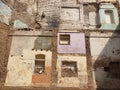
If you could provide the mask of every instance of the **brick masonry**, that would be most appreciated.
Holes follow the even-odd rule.
[[[0,23],[0,82],[3,83],[4,83],[6,75],[6,71],[7,72],[6,70],[7,68],[8,54],[7,48],[8,34],[9,26],[2,23]]]

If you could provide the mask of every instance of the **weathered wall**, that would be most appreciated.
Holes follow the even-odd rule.
[[[99,11],[98,5],[97,5],[93,3],[98,1],[94,0],[86,1],[83,2],[87,3],[85,2],[90,3],[92,2],[92,4],[82,4],[83,1],[78,0],[56,0],[37,0],[30,0],[32,1],[26,0],[15,0],[17,1],[9,0],[1,0],[7,5],[11,8],[12,13],[11,15],[12,15],[10,20],[7,19],[8,20],[7,23],[10,22],[10,25],[13,26],[15,20],[19,20],[27,25],[27,28],[31,28],[33,29],[39,26],[40,29],[42,25],[42,22],[46,25],[45,28],[46,29],[54,28],[65,29],[91,29],[100,28],[99,18],[100,18],[98,14],[98,9]],[[107,27],[109,27],[113,29],[117,28],[118,23],[113,24],[109,25],[102,25],[101,30],[102,29],[110,29]],[[45,15],[45,18],[44,23],[41,19],[41,15],[42,17],[43,11]],[[117,14],[115,14],[115,20],[119,21]],[[9,17],[8,16],[5,18],[8,18],[11,16],[8,13]],[[103,18],[101,21],[101,24],[103,24],[102,20],[103,21],[104,21]],[[24,28],[22,25],[18,28]],[[102,13],[103,12],[100,12],[100,17]],[[37,25],[39,22],[41,25]],[[105,16],[103,15],[102,15],[102,18]],[[114,0],[110,0],[108,1],[112,1]],[[113,13],[116,13],[116,11],[114,10],[115,12]],[[37,22],[36,20],[37,17]],[[24,17],[25,16],[27,17]],[[38,20],[39,19],[41,20]]]
[[[83,28],[84,19],[83,16],[83,6],[81,3],[80,5],[78,4],[70,6],[72,5],[66,5],[68,4],[64,5],[61,7],[60,18],[60,29],[79,29]],[[77,17],[74,17],[75,16]]]
[[[31,60],[21,60],[23,59],[19,56],[17,56],[11,57],[10,55],[8,64],[7,69],[7,75],[5,83],[5,86],[27,86],[31,84],[33,71],[33,64],[31,64],[35,61]]]
[[[97,0],[100,2],[116,2],[118,0]]]
[[[100,59],[109,58],[113,60],[115,59],[119,59],[120,57],[120,53],[119,55],[120,46],[119,48],[120,42],[119,44],[120,40],[119,33],[118,34],[113,32],[101,33],[100,32],[98,33],[94,32],[96,33],[91,33],[90,39],[90,43],[91,55],[93,59]]]
[[[83,8],[84,12],[84,28],[86,29],[90,29],[91,30],[92,29],[99,28],[100,25],[99,20],[99,16],[98,9],[99,11],[98,5],[92,4],[84,4]]]
[[[5,79],[6,75],[7,61],[8,57],[7,53],[8,55],[7,46],[8,33],[9,27],[8,26],[2,23],[0,23],[0,82],[3,83]]]
[[[38,36],[42,34],[38,32],[40,31],[32,32],[34,31],[17,31],[13,33],[15,34],[10,34],[8,35],[13,35],[12,38],[11,50],[10,51],[9,57],[8,61],[9,60],[7,68],[7,75],[5,85],[8,86],[26,86],[42,84],[44,85],[45,84],[50,85],[51,79],[51,68],[52,52],[50,51],[52,47],[52,37],[46,37],[46,40],[45,37],[40,37]],[[36,74],[34,73],[35,63],[35,55],[37,55],[38,54],[44,54],[45,56],[45,74]],[[43,79],[44,77],[44,81]],[[27,32],[29,33],[26,33]]]
[[[86,56],[82,56],[76,55],[77,56],[69,55],[58,55],[57,58],[57,70],[58,74],[57,79],[58,77],[57,86],[66,87],[74,87],[87,88],[88,79],[87,72],[87,67]],[[62,77],[61,75],[62,61],[73,61],[77,62],[78,76],[79,77]]]
[[[85,37],[84,33],[58,33],[58,41],[57,46],[58,44],[57,49],[58,53],[75,53],[78,54],[76,53],[82,54],[86,54],[85,43]],[[60,35],[65,35],[66,34],[70,35],[70,45],[60,45],[60,42],[59,44],[60,40]]]
[[[116,84],[120,82],[120,80],[115,78],[115,77],[110,76],[113,74],[110,73],[111,69],[110,64],[112,62],[119,62],[120,55],[119,50],[120,52],[120,46],[119,48],[120,43],[120,39],[119,32],[102,32],[104,33],[98,32],[93,32],[92,34],[91,32],[90,38],[90,42],[91,58],[92,62],[94,70],[93,69],[96,85],[96,87],[101,88],[109,88],[113,89],[117,88],[117,89],[119,88],[119,84]],[[108,68],[106,71],[106,67]],[[118,70],[120,69],[118,68],[117,68]],[[113,70],[115,71],[114,68]],[[117,73],[116,71],[115,73]]]
[[[11,48],[10,55],[22,55],[22,51],[25,49],[33,50],[31,49],[35,50],[33,49],[38,50],[42,50],[40,49],[45,50],[51,50],[52,48],[52,37],[49,37],[50,34],[46,34],[49,36],[47,38],[45,34],[45,38],[43,35],[43,37],[39,37],[40,34],[41,36],[41,32],[37,31],[16,31],[14,34],[13,39],[12,37],[12,42],[11,46],[13,46]]]
[[[9,25],[9,21],[11,18],[11,12],[12,12],[10,8],[1,1],[0,2],[0,21],[8,25]]]
[[[52,57],[51,59],[52,53],[49,51],[39,51],[41,50],[36,51],[28,50],[27,49],[23,51],[23,56],[9,56],[9,60],[7,68],[7,72],[8,70],[5,84],[7,86],[28,86],[38,84],[44,84],[42,83],[47,84],[45,83],[50,84],[50,82],[51,74],[50,76],[51,68],[51,61]],[[35,74],[34,75],[35,59],[35,55],[37,55],[38,54],[44,54],[45,56],[45,72],[46,74],[44,75],[44,79],[43,81],[43,77],[42,79],[43,75]],[[45,79],[47,81],[44,81]],[[49,81],[49,82],[45,82],[48,81]]]
[[[34,0],[29,0],[31,1],[27,0],[14,0],[16,1],[12,0],[2,0],[8,7],[9,5],[9,9],[10,8],[12,12],[11,15],[11,19],[9,19],[9,20],[11,27],[13,26],[14,22],[14,20],[18,19],[25,23],[30,27],[33,28],[34,26],[35,19],[34,21],[36,9],[36,4]]]
[[[107,74],[104,70],[104,66],[108,66],[110,60],[111,61],[119,61],[120,55],[119,56],[120,51],[119,44],[119,35],[117,34],[107,32],[105,33],[96,33],[91,34],[90,38],[90,48],[91,52],[87,52],[89,54],[87,58],[89,61],[91,58],[93,66],[92,68],[90,65],[90,61],[87,62],[86,58],[85,53],[86,55],[86,47],[89,48],[89,45],[85,46],[85,38],[84,34],[80,34],[72,33],[72,32],[81,31],[81,29],[88,29],[90,30],[95,29],[100,27],[98,11],[99,11],[99,4],[94,4],[96,0],[41,0],[1,0],[7,5],[11,8],[12,12],[11,20],[9,22],[8,18],[10,14],[4,22],[10,23],[10,26],[13,26],[13,28],[23,28],[22,31],[18,31],[17,29],[13,35],[10,33],[9,38],[12,38],[11,50],[10,50],[8,66],[7,70],[7,76],[5,84],[7,86],[28,86],[33,85],[43,86],[41,85],[49,86],[51,83],[51,66],[52,67],[54,73],[52,74],[56,74],[58,81],[57,80],[53,83],[51,84],[55,85],[56,85],[56,81],[58,87],[74,87],[83,88],[92,87],[91,82],[89,86],[88,85],[88,81],[92,78],[89,76],[92,71],[92,70],[94,66],[95,72],[95,77],[96,81],[101,81],[96,83],[99,86],[104,86],[109,87],[107,86],[112,84],[110,84],[106,85],[104,81],[106,80]],[[61,72],[61,62],[65,60],[68,61],[73,61],[77,62],[78,73],[78,77],[62,77]],[[53,46],[53,34],[51,34],[48,30],[47,34],[44,34],[44,30],[40,29],[42,31],[35,31],[36,19],[37,14],[41,25],[44,24],[48,27],[44,29],[52,30],[60,30],[66,32],[72,31],[71,33],[58,33],[58,49],[57,47],[58,52],[52,48],[57,48]],[[45,71],[46,73],[41,75],[37,74],[37,76],[34,72],[35,60],[35,55],[37,54],[45,54],[46,58],[45,67]],[[59,45],[59,34],[70,34],[71,38],[71,45]],[[115,17],[116,17],[117,25],[119,19],[116,10],[114,10],[116,14]],[[42,24],[41,18],[44,11],[45,17]],[[56,65],[50,65],[52,64],[50,63],[55,64],[55,59],[57,63],[57,71],[56,69]],[[33,28],[33,31],[30,31],[30,29],[25,29],[27,28]],[[57,57],[57,60],[56,58],[52,61],[52,57]],[[98,1],[103,2],[106,0],[97,0]],[[89,31],[84,30],[86,34],[88,32],[89,35]],[[80,56],[76,54],[84,54],[83,56]],[[54,52],[56,56],[55,56],[51,54]],[[89,70],[87,75],[87,68],[89,68]],[[107,0],[109,2],[115,0]],[[107,80],[111,82],[112,82],[113,78],[112,80]],[[86,40],[88,44],[89,43],[89,39],[88,41]],[[101,19],[104,21],[105,19],[106,18]],[[1,69],[4,71],[4,67]],[[58,77],[56,73],[56,72],[58,72]],[[56,54],[58,53],[58,58]],[[55,36],[54,36],[55,39],[57,37]],[[100,16],[102,16],[100,12]],[[91,54],[91,57],[89,57],[90,55]],[[90,3],[92,4],[87,4]],[[0,46],[3,47],[5,46]],[[70,54],[72,55],[67,55]]]
[[[47,29],[52,28],[59,28],[60,18],[60,11],[61,1],[59,0],[38,0],[37,5],[38,3],[37,11],[40,16],[41,16],[43,12],[44,12],[46,20],[47,25],[48,23]]]
[[[100,18],[100,22],[101,26],[100,29],[103,30],[101,29],[110,30],[119,30],[120,26],[119,25],[119,20],[117,8],[111,3],[101,3],[99,7],[100,7],[99,12]],[[107,17],[106,16],[107,13],[105,12],[107,11],[111,12],[110,11],[112,12],[110,14],[113,16],[109,17],[111,16]],[[109,24],[108,21],[107,22],[104,20],[107,20],[110,19],[111,21]]]
[[[62,5],[76,5],[77,4],[77,0],[60,0],[62,1]]]
[[[27,86],[39,84],[39,85],[44,84],[50,85],[51,71],[51,67],[52,53],[49,51],[39,51],[41,50],[35,51],[34,49],[34,51],[26,49],[27,50],[23,50],[23,56],[15,55],[17,56],[9,56],[9,60],[7,68],[7,72],[8,70],[5,84],[7,86]],[[44,54],[45,56],[45,73],[47,74],[41,74],[43,75],[36,74],[34,73],[35,61],[35,55],[37,55],[38,54]],[[44,76],[44,81],[43,79]]]
[[[78,0],[79,3],[82,3],[80,2],[85,3],[94,3],[98,1],[96,0],[83,0],[85,1],[81,0]]]

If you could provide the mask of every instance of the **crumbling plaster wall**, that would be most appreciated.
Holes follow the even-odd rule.
[[[46,25],[47,28],[44,29],[56,28],[63,29],[92,29],[99,28],[100,26],[98,11],[99,9],[97,4],[93,4],[96,0],[87,1],[83,1],[91,4],[79,3],[82,1],[78,0],[79,1],[75,0],[48,0],[50,1],[46,0],[14,0],[2,0],[3,2],[11,8],[12,13],[10,21],[9,21],[11,26],[13,26],[15,20],[19,20],[24,23],[30,28],[34,29],[36,26],[36,16],[40,16],[37,18],[41,19],[41,15],[42,15],[44,11],[45,17],[45,21],[42,23],[46,24]],[[37,20],[39,21],[37,22],[43,22],[41,21]],[[25,16],[27,17],[24,17]],[[74,17],[75,16],[77,17]]]
[[[77,4],[77,0],[61,0],[62,2],[63,7],[65,5],[76,5]]]
[[[11,18],[9,21],[9,22],[12,28],[14,20],[18,19],[27,24],[28,26],[33,28],[35,22],[34,18],[35,18],[36,4],[34,0],[2,0],[11,10],[12,11]]]
[[[77,6],[77,4],[73,6],[69,5],[65,5],[61,7],[60,20],[60,29],[82,29],[83,27],[84,20],[83,15],[83,5],[82,4],[78,4]]]
[[[84,28],[87,29],[92,29],[99,28],[100,23],[99,20],[99,11],[98,13],[99,10],[98,5],[94,4],[84,4],[83,8],[84,10]]]
[[[58,55],[57,58],[57,70],[58,74],[57,78],[58,78],[57,86],[66,87],[74,87],[87,88],[88,79],[87,72],[87,65],[86,56],[82,56],[76,55],[77,56],[69,55]],[[73,61],[77,62],[78,76],[79,77],[62,77],[61,75],[62,61]]]
[[[120,46],[119,48],[120,42],[119,32],[102,32],[104,33],[98,32],[92,32],[90,35],[90,49],[92,64],[94,69],[93,72],[95,74],[93,74],[95,78],[95,81],[96,85],[95,86],[99,88],[99,87],[102,88],[111,88],[116,89],[114,88],[119,88],[119,84],[116,83],[120,83],[120,80],[118,79],[117,79],[110,77],[109,71],[105,71],[105,67],[110,67],[110,62],[120,62],[119,57],[120,59]],[[114,86],[113,84],[114,82]]]
[[[47,27],[46,29],[54,28],[67,29],[79,29],[83,27],[83,21],[84,23],[83,16],[83,5],[79,4],[78,5],[76,0],[72,1],[73,0],[69,1],[71,0],[66,1],[56,0],[58,1],[54,0],[39,0],[35,3],[37,4],[36,8],[37,6],[36,13],[39,15],[37,16],[41,16],[43,13],[43,11],[45,15],[45,19],[46,19],[44,23],[46,23],[46,27]],[[75,16],[73,19],[73,15],[75,15],[76,14],[78,18],[78,20],[74,20]],[[71,2],[75,3],[74,4],[74,6],[71,6]],[[69,20],[66,20],[66,19],[69,15],[69,18],[68,18]],[[42,22],[40,21],[38,20],[38,22]],[[72,18],[70,19],[69,19],[70,17]],[[39,18],[40,20],[40,17]]]
[[[1,1],[0,2],[0,20],[1,22],[6,24],[9,25],[9,21],[11,18],[11,12],[12,12],[10,8]]]
[[[117,8],[111,3],[101,3],[99,7],[100,7],[99,11],[100,17],[100,21],[101,25],[100,29],[103,30],[101,29],[105,29],[108,30],[106,29],[111,30],[119,30],[120,26],[119,25],[119,18]],[[108,14],[105,12],[108,11],[110,12],[111,11],[111,13],[109,13],[109,16],[107,16]]]
[[[0,22],[0,80],[1,84],[4,83],[6,76],[7,63],[8,59],[8,52],[9,52],[7,47],[8,35],[7,37],[9,28],[7,25]]]
[[[59,28],[60,18],[60,12],[61,0],[38,0],[37,5],[38,3],[37,9],[37,13],[41,16],[44,11],[46,21],[44,22],[48,24],[47,27],[47,29],[54,28]]]
[[[22,51],[25,49],[33,50],[31,49],[35,50],[33,49],[38,50],[52,50],[52,37],[50,36],[51,34],[50,33],[45,35],[45,36],[41,36],[40,38],[40,35],[44,35],[45,34],[43,34],[39,31],[15,31],[14,35],[13,33],[12,36],[12,41],[10,55],[22,55]],[[46,37],[47,36],[49,37]]]
[[[52,60],[52,52],[50,51],[51,49],[48,49],[47,46],[48,45],[49,48],[49,44],[46,44],[49,43],[49,42],[46,42],[46,43],[42,43],[42,44],[44,44],[46,47],[43,49],[43,50],[41,50],[42,48],[39,48],[39,47],[34,48],[35,46],[40,46],[43,47],[43,46],[41,46],[41,43],[40,44],[39,43],[36,43],[36,39],[40,38],[40,37],[38,37],[38,35],[41,35],[39,31],[35,31],[33,32],[33,31],[29,31],[29,32],[28,31],[16,31],[14,34],[12,34],[13,36],[12,36],[12,44],[11,44],[11,50],[10,50],[9,59],[8,59],[9,61],[8,61],[8,66],[7,66],[7,77],[6,77],[6,82],[5,83],[6,86],[30,86],[30,85],[35,85],[35,83],[40,83],[41,84],[41,83],[47,83],[50,84],[50,80],[51,80],[51,60]],[[49,79],[47,81],[49,81],[49,82],[44,82],[44,80],[41,80],[42,78],[41,78],[43,75],[41,76],[41,75],[39,75],[37,76],[34,74],[34,66],[35,66],[35,55],[37,55],[37,54],[44,54],[45,55],[45,70],[46,70],[46,74],[44,75],[45,79]],[[38,82],[38,80],[36,79],[36,76],[37,78],[40,78],[39,82]],[[27,34],[26,32],[28,32]],[[45,48],[47,48],[46,50]],[[47,40],[44,40],[47,41]],[[24,35],[26,35],[24,36]],[[50,42],[52,42],[50,41]],[[41,37],[42,38],[42,37]],[[50,38],[50,37],[49,37]],[[41,40],[41,39],[40,39]],[[39,41],[39,40],[38,40]],[[40,81],[41,80],[41,81]]]
[[[5,86],[27,86],[31,84],[33,71],[33,64],[34,66],[33,61],[35,60],[24,60],[20,57],[22,56],[15,56],[11,57],[10,55],[7,68],[7,75],[5,83]]]
[[[97,0],[78,0],[79,3],[93,3],[97,2]]]
[[[44,54],[45,56],[45,67],[49,69],[51,68],[51,62],[52,56],[52,52],[48,51],[39,51],[41,50],[35,51],[29,50],[25,49],[27,50],[23,50],[23,57],[21,56],[9,56],[9,60],[7,68],[7,75],[6,79],[5,86],[26,86],[35,85],[37,79],[33,78],[35,77],[34,71],[35,61],[35,55],[40,54]],[[48,76],[44,75],[49,79],[50,82],[51,75],[46,75]],[[36,77],[39,79],[42,76],[40,75]],[[43,83],[45,82],[40,82],[40,81],[36,83],[39,84]],[[50,72],[46,73],[49,74],[50,74]],[[44,80],[40,80],[42,81]]]
[[[100,2],[116,2],[118,0],[97,0]]]

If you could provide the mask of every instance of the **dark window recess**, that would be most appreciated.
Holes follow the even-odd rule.
[[[36,56],[35,64],[35,68],[34,72],[37,74],[41,74],[45,72],[45,55],[39,54],[37,55]]]
[[[104,71],[107,72],[111,71],[110,70],[110,68],[108,67],[104,67]]]
[[[64,35],[60,35],[60,39],[59,43],[62,45],[70,45],[70,35],[66,34]]]
[[[120,80],[120,62],[110,62],[110,73],[112,78],[117,78],[118,79],[119,78]]]
[[[78,76],[77,63],[78,62],[74,62],[70,61],[71,62],[67,61],[62,61],[62,67],[61,76],[64,77],[77,77]]]

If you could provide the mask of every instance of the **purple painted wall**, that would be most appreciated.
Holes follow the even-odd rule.
[[[58,53],[75,53],[82,54],[86,54],[85,41],[85,37],[84,33],[58,33],[58,40],[57,45],[58,43],[57,49]],[[70,45],[60,45],[59,42],[60,35],[64,35],[62,34],[69,34],[70,36]]]

